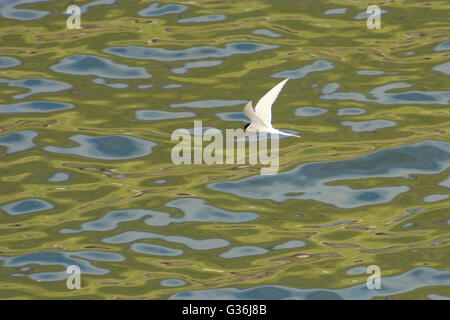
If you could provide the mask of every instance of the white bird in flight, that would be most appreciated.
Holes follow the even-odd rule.
[[[272,111],[271,109],[273,104],[277,98],[281,90],[289,78],[287,78],[281,82],[274,87],[263,96],[258,102],[254,110],[251,100],[248,104],[244,107],[243,112],[251,121],[251,123],[246,124],[244,128],[244,132],[259,133],[265,133],[278,134],[282,135],[300,137],[300,136],[292,134],[282,132],[277,129],[273,128],[271,123],[272,117]]]

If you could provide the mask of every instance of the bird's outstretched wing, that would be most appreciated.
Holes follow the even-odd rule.
[[[252,123],[258,127],[266,127],[266,125],[262,119],[256,114],[253,108],[252,101],[249,101],[246,105],[243,110],[243,113],[250,119]]]
[[[285,84],[290,78],[287,78],[281,82],[274,87],[263,96],[258,102],[255,108],[255,112],[258,117],[264,122],[267,127],[272,127],[271,123],[272,119],[272,111],[271,109],[274,102],[277,98],[281,90]]]

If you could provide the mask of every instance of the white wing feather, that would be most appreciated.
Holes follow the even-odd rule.
[[[264,122],[267,127],[272,127],[271,123],[272,119],[272,112],[271,108],[274,102],[277,98],[281,90],[285,84],[289,79],[289,77],[278,84],[265,94],[258,102],[255,108],[255,112],[258,117]]]
[[[256,114],[253,108],[252,101],[249,101],[244,108],[243,113],[250,119],[253,124],[259,127],[266,127],[266,125],[262,119]]]

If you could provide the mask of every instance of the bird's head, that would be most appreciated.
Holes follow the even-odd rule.
[[[249,127],[250,123],[247,123],[244,127],[243,130],[245,134],[247,128]]]

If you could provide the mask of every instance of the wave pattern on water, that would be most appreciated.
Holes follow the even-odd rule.
[[[448,297],[450,152],[449,113],[448,11],[442,1],[416,2],[401,0],[382,3],[381,29],[368,31],[366,5],[353,1],[341,6],[332,1],[230,1],[176,2],[166,1],[87,0],[75,2],[81,7],[81,30],[66,29],[67,2],[41,0],[0,0],[0,39],[0,266],[1,282],[0,299],[28,298],[51,299],[223,299],[350,299],[397,298],[442,299]],[[243,127],[249,120],[241,111],[248,101],[256,102],[272,87],[286,77],[290,78],[273,106],[273,126],[287,132],[301,133],[301,139],[283,137],[280,141],[279,173],[260,177],[261,164],[174,165],[170,151],[180,141],[170,141],[173,130],[187,127],[197,140],[201,133],[216,134]],[[69,264],[81,267],[83,290],[52,290],[64,287]],[[382,290],[367,290],[367,265],[379,265],[382,273]],[[192,129],[194,120],[202,120],[202,131]],[[254,136],[242,141],[264,141],[264,137]]]

